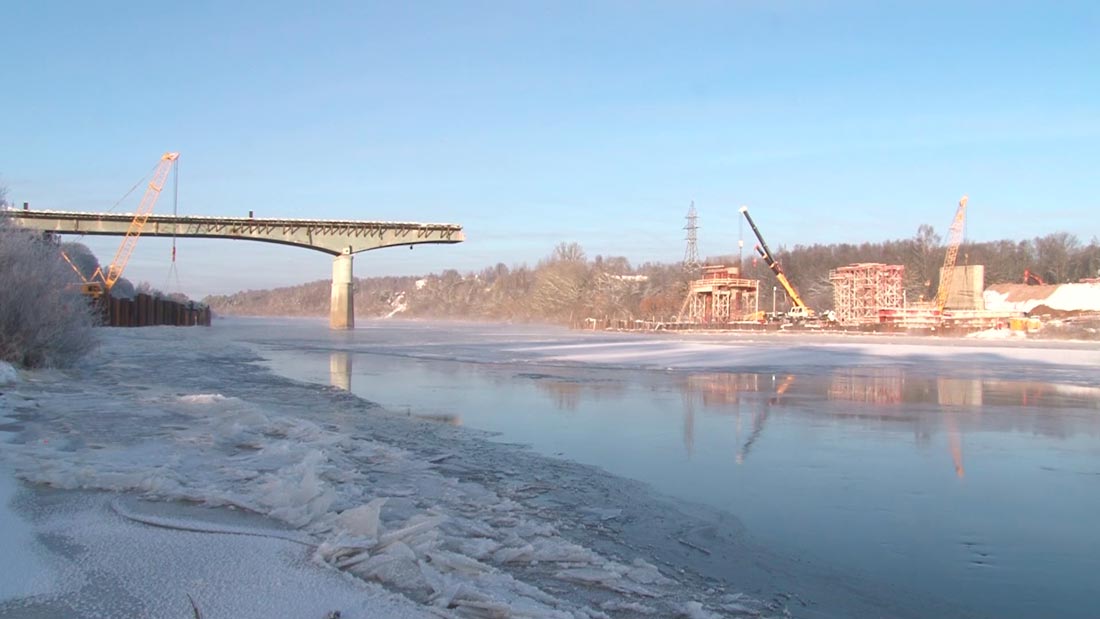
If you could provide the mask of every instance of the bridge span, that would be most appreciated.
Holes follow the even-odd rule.
[[[333,329],[354,329],[353,275],[353,255],[360,252],[387,247],[432,243],[458,243],[465,240],[462,226],[455,224],[435,224],[375,221],[283,219],[150,215],[140,233],[145,236],[239,239],[282,244],[317,250],[334,256],[333,267],[330,325]],[[26,228],[64,234],[113,235],[124,237],[134,219],[134,214],[91,213],[19,209],[11,209],[0,213],[11,217],[16,224]]]

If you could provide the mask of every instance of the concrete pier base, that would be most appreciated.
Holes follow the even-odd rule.
[[[354,329],[353,272],[353,258],[348,247],[345,253],[335,257],[333,261],[333,270],[331,294],[330,329]]]

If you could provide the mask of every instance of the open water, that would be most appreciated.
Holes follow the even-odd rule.
[[[667,370],[651,352],[652,336],[588,334],[528,327],[398,322],[369,323],[352,332],[329,332],[322,323],[310,321],[241,321],[238,337],[254,345],[275,372],[298,380],[331,384],[396,411],[493,432],[497,441],[526,444],[538,452],[600,467],[614,474],[644,482],[664,494],[730,512],[754,541],[786,554],[826,564],[870,586],[896,586],[956,603],[982,617],[1100,617],[1100,537],[1094,521],[1100,510],[1100,390],[1095,383],[1095,367],[1036,365],[1016,359],[1012,349],[997,349],[983,363],[953,362],[949,356],[879,360],[835,351],[784,357],[784,345],[763,344],[759,362],[723,365],[670,357]],[[587,362],[563,361],[546,351],[597,349],[611,352]]]

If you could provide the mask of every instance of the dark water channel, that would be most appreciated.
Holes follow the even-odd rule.
[[[756,540],[793,555],[811,557],[868,581],[897,584],[969,607],[987,617],[1100,617],[1100,537],[1095,520],[1100,511],[1100,389],[1086,385],[1088,369],[1068,383],[1006,378],[963,378],[951,367],[853,364],[843,367],[810,366],[719,371],[665,371],[543,363],[510,345],[507,333],[492,341],[456,326],[433,333],[378,327],[332,336],[313,324],[287,327],[278,338],[259,328],[249,336],[277,372],[301,380],[332,384],[395,410],[498,433],[499,441],[527,444],[539,452],[599,466],[615,474],[647,482],[663,493],[723,509],[737,516]],[[520,330],[510,336],[536,346],[551,336]],[[556,344],[577,336],[554,332]]]

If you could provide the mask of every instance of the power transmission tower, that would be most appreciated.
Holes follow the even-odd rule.
[[[686,239],[687,243],[684,256],[683,267],[685,271],[692,272],[696,271],[700,268],[701,264],[698,253],[697,240],[697,213],[694,205],[694,201],[692,201],[686,218],[688,222],[684,228],[687,232]]]

